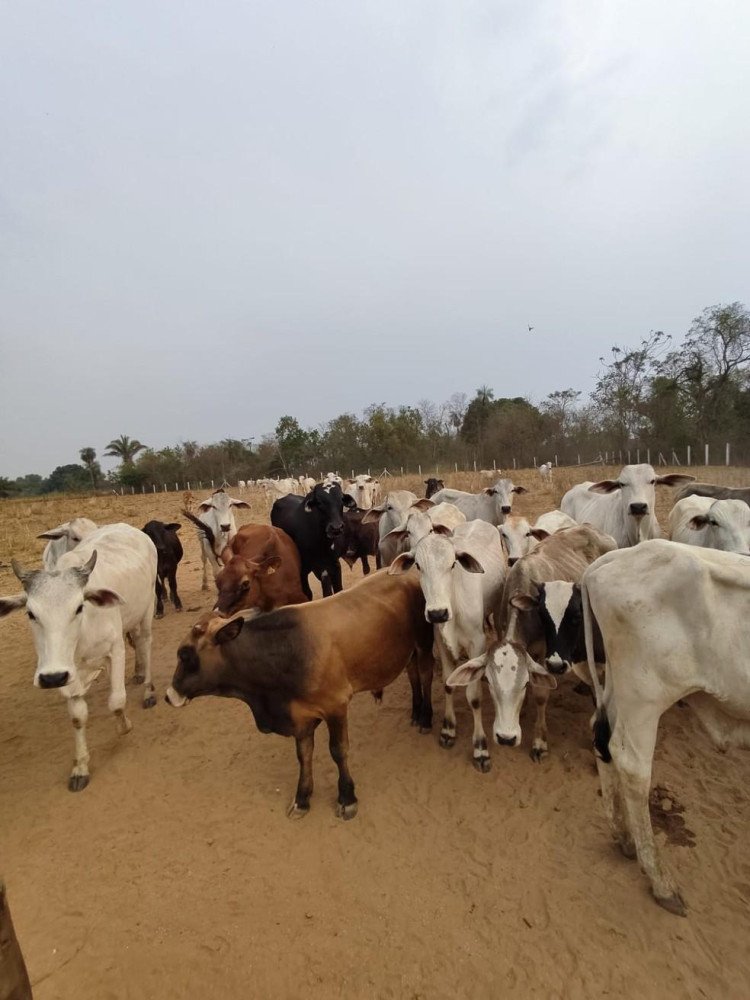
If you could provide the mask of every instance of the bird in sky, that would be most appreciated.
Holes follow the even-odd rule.
[[[528,326],[528,331],[531,332],[535,329],[533,326],[529,325]]]

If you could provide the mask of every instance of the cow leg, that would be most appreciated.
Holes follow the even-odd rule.
[[[354,790],[354,783],[348,767],[348,755],[349,747],[347,710],[346,707],[340,716],[329,717],[326,721],[329,729],[329,748],[331,756],[336,764],[339,772],[338,787],[338,803],[336,813],[338,817],[347,820],[355,817],[357,813],[357,800]]]
[[[379,570],[381,569],[383,564],[381,555],[379,547],[376,547],[375,554],[375,559],[376,569]]]
[[[613,836],[618,843],[621,851],[625,857],[633,860],[636,856],[636,850],[627,821],[620,783],[619,775],[612,763],[606,763],[597,757],[596,764],[601,786],[603,807],[611,828]]]
[[[482,773],[487,773],[491,768],[491,760],[489,754],[487,741],[482,720],[481,703],[482,681],[478,680],[469,684],[466,689],[466,696],[473,714],[473,766]],[[481,648],[476,655],[481,655]]]
[[[436,629],[434,643],[441,666],[444,685],[445,699],[444,717],[439,740],[440,746],[447,749],[455,746],[456,736],[456,722],[452,688],[446,682],[455,665],[443,642],[438,629]]]
[[[88,766],[89,758],[86,736],[86,726],[88,718],[88,709],[84,696],[72,696],[66,698],[68,711],[74,728],[75,754],[74,764],[68,782],[68,790],[73,791],[81,791],[88,785],[90,779]]]
[[[407,674],[410,682],[412,693],[412,703],[411,726],[421,725],[422,713],[422,689],[416,659],[413,655],[407,665]]]
[[[124,643],[120,637],[119,642],[114,642],[110,657],[110,693],[108,701],[109,708],[115,715],[118,728],[120,735],[126,735],[132,728],[132,724],[125,714],[126,697],[125,682],[125,648]]]
[[[685,916],[686,908],[674,879],[661,862],[654,836],[649,810],[649,798],[652,764],[658,724],[661,713],[652,706],[645,706],[633,712],[627,731],[619,719],[616,724],[610,742],[612,761],[620,780],[628,825],[634,841],[639,864],[651,883],[652,892],[658,904],[674,914]]]
[[[369,561],[366,554],[361,556],[361,562],[363,571],[363,575],[369,575],[370,571]]]
[[[301,588],[308,600],[312,600],[313,598],[312,592],[309,583],[309,568],[302,566],[300,572],[300,580]]]
[[[133,634],[136,665],[136,677],[139,683],[145,683],[143,706],[145,708],[154,707],[156,703],[155,690],[152,680],[151,661],[151,641],[152,635],[150,618],[144,619]]]
[[[208,579],[208,557],[206,549],[208,543],[202,538],[201,544],[202,566],[202,583],[201,588],[204,592],[209,590]]]
[[[532,748],[530,752],[531,759],[536,762],[540,762],[548,753],[547,734],[546,711],[550,690],[548,686],[531,682],[530,686],[536,710]]]
[[[176,566],[173,566],[168,573],[168,577],[171,595],[171,600],[176,611],[182,611],[182,603],[178,594],[176,576]]]
[[[314,732],[319,720],[314,720],[296,739],[296,751],[299,764],[299,778],[295,797],[287,813],[289,818],[301,818],[309,812],[310,805],[309,800],[313,790],[313,779],[312,762],[314,747]]]
[[[155,617],[159,619],[163,618],[164,610],[163,602],[165,591],[164,583],[161,577],[157,574],[155,583],[156,603],[156,608]]]
[[[425,734],[431,732],[433,719],[432,694],[432,684],[434,669],[434,659],[431,650],[421,650],[417,651],[417,666],[422,692],[422,716],[420,722],[420,732]]]
[[[339,560],[337,558],[331,565],[328,570],[333,593],[340,593],[343,589],[342,574]]]

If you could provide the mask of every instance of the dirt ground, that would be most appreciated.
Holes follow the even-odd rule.
[[[748,850],[750,755],[714,752],[688,709],[674,708],[663,719],[655,763],[653,803],[658,840],[689,905],[689,919],[672,917],[654,904],[639,868],[614,849],[602,812],[588,729],[591,705],[566,678],[549,701],[550,758],[536,765],[529,758],[530,716],[525,710],[523,746],[514,750],[491,746],[492,771],[481,775],[470,766],[470,713],[462,696],[457,699],[459,732],[455,749],[440,750],[441,684],[435,683],[436,724],[431,736],[419,736],[409,725],[408,684],[403,676],[387,690],[381,707],[367,694],[354,699],[350,715],[351,765],[360,801],[358,818],[348,823],[335,818],[336,774],[321,730],[315,756],[316,787],[309,816],[296,823],[285,818],[298,776],[293,741],[259,734],[246,706],[210,697],[174,711],[161,698],[172,675],[178,643],[211,597],[200,592],[198,543],[192,527],[181,531],[186,553],[178,578],[186,613],[171,609],[154,626],[154,663],[159,705],[145,712],[133,688],[128,689],[133,732],[120,738],[106,706],[107,678],[100,678],[90,696],[91,785],[79,795],[66,791],[74,739],[62,698],[31,686],[35,661],[27,620],[19,613],[0,622],[3,661],[0,673],[0,865],[37,1000],[169,1000],[173,998],[471,998],[750,997],[750,854]],[[34,535],[75,514],[142,526],[149,518],[178,519],[181,497],[173,495],[0,503],[0,593],[17,592],[9,556],[37,563],[43,546]],[[515,476],[533,492],[518,499],[516,510],[531,517],[556,506],[564,487],[602,470],[559,472],[552,487],[542,487],[532,470]],[[700,469],[701,479],[748,485],[750,472]],[[255,495],[240,522],[266,520],[269,504]],[[664,526],[672,490],[659,490],[659,518]],[[490,698],[484,696],[485,722],[491,732]],[[445,477],[449,484],[468,485],[467,477]]]

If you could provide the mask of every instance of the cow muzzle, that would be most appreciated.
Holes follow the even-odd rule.
[[[504,736],[499,734],[495,734],[495,739],[498,745],[502,746],[515,747],[517,744],[517,736]]]
[[[438,609],[428,609],[426,612],[427,621],[433,624],[447,623],[450,619],[450,611],[446,608],[442,608]]]
[[[68,684],[70,676],[69,671],[58,671],[56,672],[41,673],[38,675],[39,687],[45,689],[61,688]]]
[[[648,503],[630,503],[629,510],[630,515],[636,517],[642,517],[648,514]]]
[[[171,686],[167,690],[165,696],[165,701],[170,705],[177,708],[185,706],[189,701],[190,699],[181,695]]]
[[[501,508],[502,514],[507,515],[511,513],[512,509],[510,505],[503,505]]]
[[[553,655],[545,659],[545,667],[552,675],[563,675],[570,667],[570,663],[559,656],[559,654],[553,654]]]
[[[221,524],[220,526],[221,532],[227,534],[230,532],[231,526],[230,524]]]

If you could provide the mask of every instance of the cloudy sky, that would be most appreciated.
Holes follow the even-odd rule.
[[[309,426],[373,402],[437,401],[487,382],[501,395],[543,396],[565,386],[589,391],[601,357],[613,343],[633,343],[654,328],[681,335],[704,305],[750,298],[750,76],[747,59],[750,5],[741,0],[686,5],[683,0],[354,0],[173,0],[19,1],[3,6],[0,28],[0,474],[44,473],[123,432],[157,448],[183,439],[259,436],[289,412]]]

